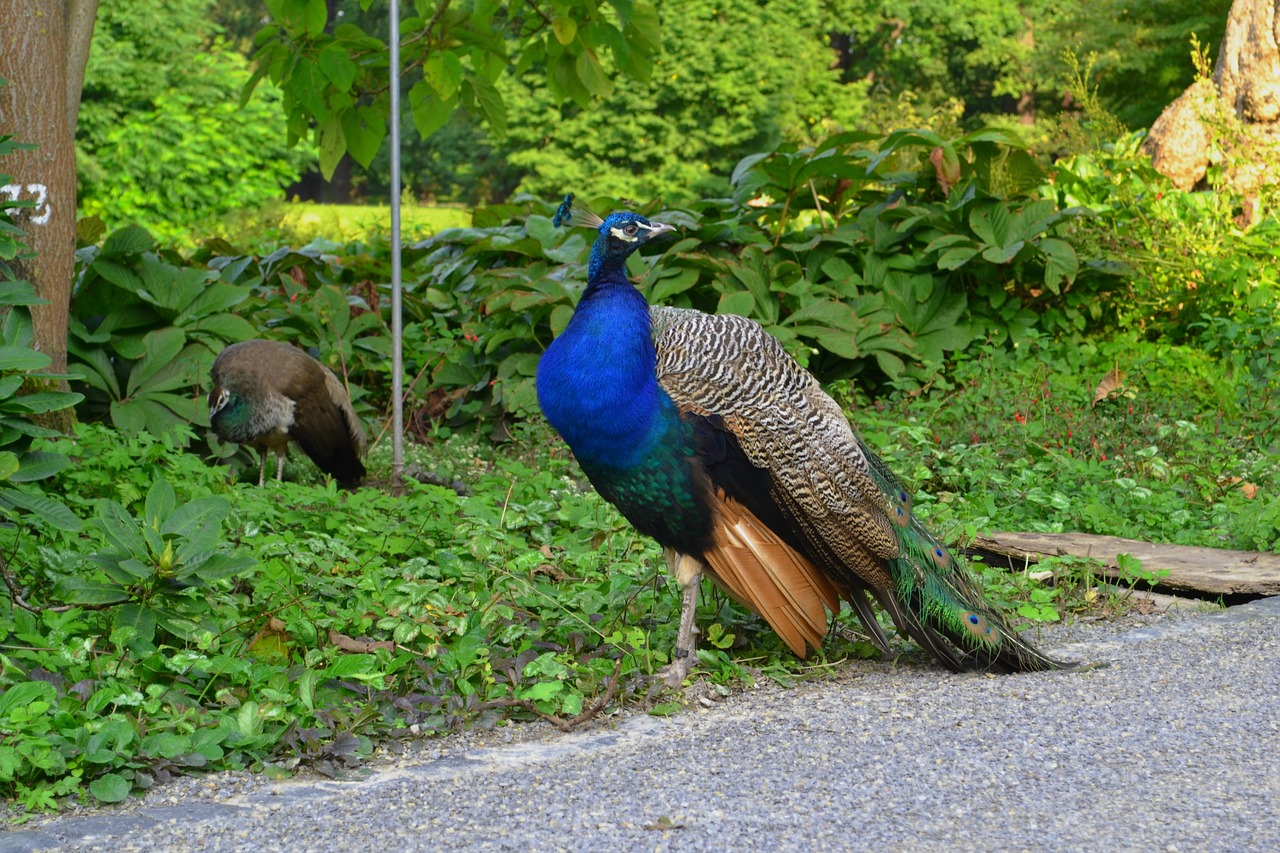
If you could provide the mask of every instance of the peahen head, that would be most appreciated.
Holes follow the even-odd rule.
[[[244,400],[240,395],[225,387],[215,386],[209,396],[209,414],[211,423],[222,423],[228,426],[239,426],[248,419],[249,412]]]
[[[554,226],[580,226],[596,228],[598,235],[592,247],[588,268],[588,281],[593,282],[603,275],[622,269],[627,257],[648,241],[660,235],[675,231],[674,226],[657,222],[652,222],[642,215],[627,211],[616,212],[603,219],[575,201],[574,194],[568,194],[558,209],[553,221]]]

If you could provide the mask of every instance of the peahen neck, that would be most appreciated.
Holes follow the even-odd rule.
[[[624,469],[634,467],[647,457],[666,435],[676,415],[674,405],[658,384],[655,376],[656,356],[652,341],[648,304],[627,278],[621,261],[593,251],[589,267],[588,285],[567,328],[548,349],[539,363],[537,385],[539,401],[547,418],[568,443],[582,465]]]

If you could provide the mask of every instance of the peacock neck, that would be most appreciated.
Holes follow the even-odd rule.
[[[567,328],[550,346],[539,364],[537,387],[540,403],[549,421],[569,444],[582,465],[626,469],[644,459],[669,430],[676,415],[673,403],[656,382],[656,355],[652,341],[648,304],[617,265],[595,270]]]

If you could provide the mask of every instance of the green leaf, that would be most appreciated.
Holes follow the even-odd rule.
[[[979,249],[970,247],[948,249],[938,258],[937,267],[942,270],[954,270],[961,267],[978,254]]]
[[[34,514],[43,522],[57,529],[71,533],[78,533],[82,528],[82,522],[64,503],[46,495],[35,495],[15,489],[5,489],[0,492],[0,500]]]
[[[1060,282],[1065,281],[1069,283],[1074,281],[1079,269],[1079,259],[1073,247],[1065,241],[1053,237],[1040,240],[1039,247],[1046,257],[1044,277],[1045,284],[1056,293]]]
[[[367,168],[378,151],[387,132],[386,120],[378,110],[367,105],[343,111],[340,118],[348,153],[362,166]]]
[[[994,203],[973,210],[970,215],[970,226],[980,239],[990,247],[1004,248],[1010,240],[1011,218],[1008,211],[1002,204]]]
[[[505,135],[507,130],[506,107],[500,94],[490,81],[480,75],[474,75],[466,80],[470,86],[472,93],[483,115],[494,134],[500,137]]]
[[[170,516],[176,504],[176,494],[171,484],[162,477],[155,480],[148,491],[145,499],[143,516],[149,526],[158,521],[162,521]]]
[[[131,786],[121,775],[114,773],[108,773],[90,782],[88,791],[99,801],[105,803],[114,803],[123,801],[130,794]]]
[[[571,18],[564,16],[558,16],[552,20],[551,24],[553,33],[558,42],[562,45],[568,45],[573,42],[577,34],[577,23]]]
[[[323,73],[339,90],[346,91],[350,89],[358,72],[358,68],[345,50],[335,44],[331,44],[319,53],[318,63]]]
[[[147,548],[140,528],[136,520],[125,508],[115,501],[100,499],[97,504],[95,518],[97,525],[103,532],[111,545],[117,550],[129,555],[146,556]]]
[[[106,238],[99,256],[99,260],[137,254],[154,249],[154,241],[150,234],[142,227],[135,225],[130,225],[115,231]]]
[[[659,14],[655,5],[645,0],[636,0],[625,23],[624,33],[633,50],[643,54],[655,53],[660,50],[662,42]]]
[[[36,481],[53,476],[71,466],[71,460],[63,454],[54,452],[40,451],[29,451],[20,457],[20,467],[18,471],[10,476],[10,480],[15,483]]]
[[[461,60],[454,52],[446,50],[434,51],[423,64],[424,80],[439,97],[446,100],[453,99],[456,103],[456,98],[464,71]],[[412,104],[412,93],[410,99]]]
[[[562,333],[567,326],[573,315],[573,308],[566,305],[558,305],[553,310],[551,315],[550,322],[553,334],[557,336]]]
[[[598,97],[607,97],[613,90],[613,84],[601,65],[594,51],[588,49],[578,55],[575,65],[578,78],[587,90]]]
[[[127,627],[132,629],[137,640],[148,645],[154,642],[157,620],[155,611],[141,604],[129,602],[119,606],[115,611],[112,625],[114,630]]]
[[[755,306],[755,300],[750,292],[739,291],[735,292],[722,294],[716,312],[718,314],[732,314],[745,317],[750,317]]]
[[[565,684],[560,681],[548,681],[546,682],[539,682],[521,689],[517,694],[518,698],[534,701],[549,701],[565,690]]]
[[[1005,264],[1012,260],[1021,250],[1025,246],[1024,242],[1019,240],[1005,246],[993,246],[983,251],[982,255],[984,259],[996,264]]]
[[[313,37],[321,35],[327,22],[327,9],[325,0],[305,0],[305,5],[301,12],[300,22],[305,33]]]
[[[16,397],[10,400],[9,404],[15,409],[29,413],[46,413],[69,408],[76,405],[84,399],[83,395],[77,392],[45,391]]]
[[[45,354],[24,346],[2,345],[0,349],[0,370],[36,371],[48,366],[51,362],[50,357]]]
[[[208,496],[193,500],[178,507],[162,524],[161,531],[164,535],[190,536],[198,529],[207,525],[220,525],[230,510],[230,505],[226,498],[219,496]]]
[[[35,680],[31,681],[19,681],[8,687],[0,696],[0,719],[9,716],[13,709],[24,707],[40,702],[53,704],[57,699],[57,691],[51,684],[45,681]]]
[[[838,329],[855,332],[860,331],[867,325],[865,321],[858,317],[852,308],[844,303],[827,300],[810,302],[787,317],[785,323],[789,325],[816,322]]]
[[[35,305],[48,304],[49,301],[38,296],[33,285],[29,282],[20,280],[5,280],[0,282],[0,305]]]
[[[206,582],[211,582],[230,577],[239,576],[258,565],[258,561],[252,557],[238,555],[215,553],[202,561],[194,569],[177,572],[177,576],[182,579],[193,575]]]
[[[69,604],[98,605],[122,602],[129,600],[129,594],[125,589],[115,584],[92,581],[76,577],[62,577],[54,584],[54,594],[59,600]]]
[[[258,332],[257,327],[243,317],[233,314],[218,314],[202,318],[192,323],[188,328],[190,333],[194,336],[200,333],[206,333],[223,341],[234,342],[245,340],[255,337]],[[207,374],[207,368],[198,372],[202,375]]]
[[[376,664],[376,658],[369,654],[345,654],[340,656],[331,664],[323,670],[322,678],[346,678],[354,676],[368,675],[372,673]]]
[[[338,118],[331,117],[319,123],[318,130],[318,145],[319,163],[322,175],[327,180],[331,179],[338,163],[346,152],[346,144],[341,123]]]
[[[185,336],[182,330],[175,327],[169,327],[148,333],[144,338],[145,354],[130,373],[126,389],[126,396],[133,396],[142,384],[151,379],[162,370],[168,368],[171,373],[182,369],[183,365],[176,363],[185,343]]]
[[[425,79],[415,84],[410,90],[408,98],[415,127],[420,137],[427,138],[445,124],[455,109],[458,102],[456,93],[446,98],[438,95]]]

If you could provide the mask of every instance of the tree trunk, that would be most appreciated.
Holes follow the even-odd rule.
[[[1199,80],[1167,107],[1152,127],[1143,149],[1152,156],[1154,166],[1185,191],[1200,185],[1207,173],[1214,141],[1226,151],[1225,176],[1228,187],[1246,196],[1253,196],[1261,184],[1271,178],[1268,163],[1280,147],[1280,0],[1234,0],[1211,80]]]
[[[2,189],[12,198],[31,199],[36,205],[18,215],[34,257],[17,265],[20,275],[31,281],[48,304],[31,307],[36,348],[52,358],[51,372],[65,372],[69,299],[74,267],[76,208],[76,180],[73,127],[69,125],[66,25],[62,0],[10,0],[0,43],[0,75],[8,80],[8,86],[0,91],[0,126],[20,142],[31,143],[38,147],[14,153],[3,165],[14,181]]]

